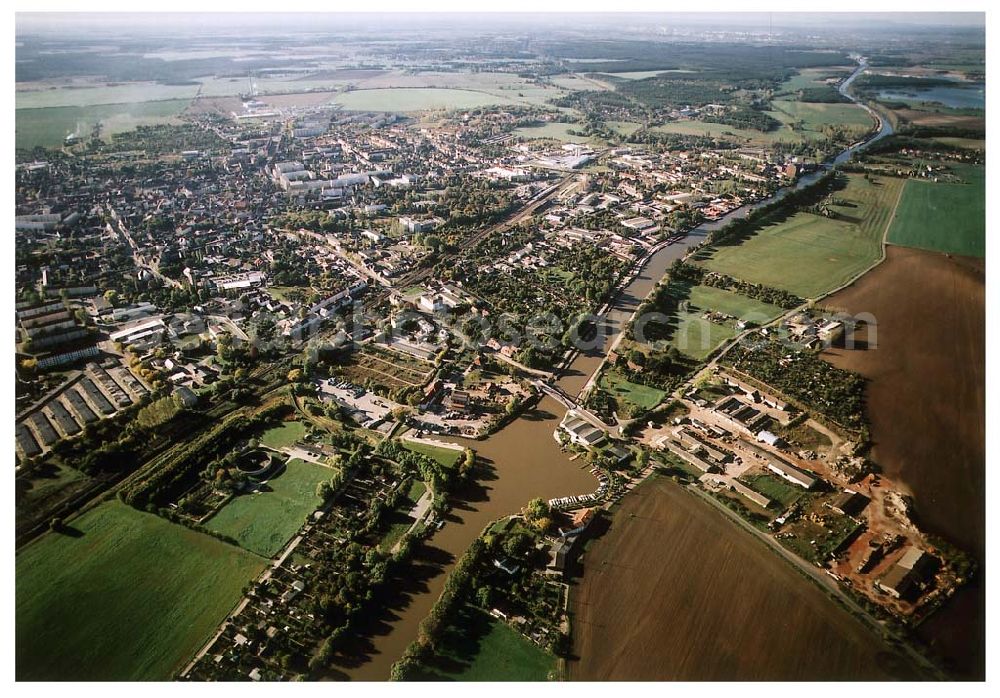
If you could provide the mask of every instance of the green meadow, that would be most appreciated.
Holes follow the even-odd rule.
[[[202,645],[240,599],[243,587],[263,569],[266,561],[259,556],[151,514],[140,512],[116,501],[105,503],[69,523],[69,533],[47,533],[23,549],[15,558],[16,676],[18,680],[72,680],[77,681],[170,680]]]
[[[967,256],[984,257],[986,228],[985,211],[985,168],[981,166],[955,166],[956,173],[964,179],[965,183],[937,183],[925,180],[907,180],[888,238],[889,243]]]
[[[712,270],[751,282],[785,290],[805,298],[815,298],[835,289],[874,264],[881,257],[881,243],[903,184],[899,178],[877,177],[868,182],[862,175],[849,175],[846,186],[832,196],[843,204],[830,206],[838,217],[830,218],[801,210],[777,222],[765,223],[748,239],[735,243],[706,248],[695,261]]]

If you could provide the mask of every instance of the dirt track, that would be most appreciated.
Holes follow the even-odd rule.
[[[776,555],[702,501],[669,480],[659,479],[646,483],[624,499],[607,533],[592,543],[584,559],[586,574],[572,595],[574,654],[581,658],[568,666],[571,680],[878,680],[913,677],[912,671],[862,625]]]

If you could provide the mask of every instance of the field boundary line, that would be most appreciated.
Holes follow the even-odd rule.
[[[846,282],[839,286],[818,296],[811,301],[815,303],[825,299],[849,287],[858,281],[862,277],[876,268],[884,262],[887,257],[887,246],[890,244],[887,239],[889,231],[895,219],[902,196],[909,178],[901,178],[891,177],[891,179],[901,179],[903,180],[901,185],[891,212],[880,237],[880,257],[871,265],[865,269],[859,272]]]

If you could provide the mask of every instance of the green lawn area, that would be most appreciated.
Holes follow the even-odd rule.
[[[696,261],[710,269],[748,281],[782,289],[806,298],[818,297],[843,284],[875,263],[881,255],[881,241],[902,187],[903,179],[876,176],[871,183],[859,175],[848,175],[848,185],[833,194],[834,198],[847,201],[847,206],[830,206],[840,217],[835,219],[806,212],[798,212],[777,223],[765,225],[749,238],[739,243],[706,248]]]
[[[511,92],[511,97],[499,96],[475,90],[440,88],[382,88],[354,90],[338,94],[333,101],[342,105],[345,110],[364,111],[390,111],[399,112],[420,111],[432,109],[467,109],[492,105],[500,105],[517,103],[516,92]]]
[[[423,494],[428,490],[424,482],[414,479],[410,483],[405,496],[393,512],[387,516],[388,527],[380,543],[380,547],[384,550],[389,551],[402,536],[414,524],[414,519],[409,515],[410,511]]]
[[[289,295],[296,292],[308,292],[311,288],[307,286],[269,286],[266,290],[271,296],[280,301],[285,302],[289,301]]]
[[[427,490],[426,484],[422,481],[414,479],[409,486],[406,497],[410,504],[410,506],[414,505]]]
[[[663,341],[687,355],[700,360],[705,358],[723,343],[737,334],[738,330],[734,321],[715,322],[702,318],[705,311],[712,310],[761,324],[776,318],[784,312],[780,307],[758,301],[738,293],[713,287],[676,282],[670,282],[670,292],[680,303],[678,309],[672,313],[672,320],[669,327],[654,323],[647,325],[644,334],[646,344],[654,344],[658,341]]]
[[[25,680],[170,680],[215,630],[242,595],[242,588],[264,568],[264,559],[209,536],[111,501],[70,522],[77,535],[47,533],[16,555],[16,679]]]
[[[685,354],[699,360],[704,359],[713,351],[724,342],[737,334],[736,328],[706,320],[701,317],[702,311],[695,312],[680,310],[675,315],[678,324],[669,343]]]
[[[400,442],[407,450],[427,456],[436,460],[444,466],[449,467],[456,465],[463,456],[463,450],[436,446],[431,444],[410,441],[405,439]]]
[[[748,487],[779,503],[784,509],[803,496],[804,490],[777,477],[766,473],[740,476],[740,480]]]
[[[30,477],[25,477],[17,481],[17,489],[19,496],[18,504],[22,504],[19,498],[24,497],[26,507],[32,502],[38,501],[72,484],[89,478],[80,471],[64,465],[42,465],[33,470]]]
[[[279,449],[284,448],[304,439],[306,432],[306,428],[304,423],[300,421],[290,421],[269,429],[262,434],[260,438],[260,443],[273,449]]]
[[[668,451],[657,451],[652,454],[653,460],[658,462],[667,468],[672,470],[676,469],[686,473],[691,479],[699,479],[704,473],[682,459]]]
[[[457,621],[449,627],[436,657],[430,660],[426,679],[440,681],[546,681],[556,665],[555,657],[532,643],[511,628],[477,608],[466,606],[460,612]]]
[[[985,211],[985,168],[981,166],[954,166],[956,173],[965,180],[964,184],[938,183],[922,180],[907,180],[895,219],[889,231],[889,243],[967,256],[984,257],[986,228]]]
[[[176,118],[189,104],[188,100],[178,99],[136,103],[106,104],[87,106],[61,106],[30,108],[19,108],[15,110],[15,148],[31,148],[36,146],[53,147],[62,146],[66,136],[75,132],[88,139],[97,120],[102,122],[102,137],[134,129],[140,125],[151,125],[176,122]]]
[[[762,324],[770,321],[780,316],[785,311],[779,306],[756,300],[735,292],[724,289],[707,286],[699,285],[691,288],[689,298],[689,304],[701,309],[708,309],[727,314],[743,320],[749,320]]]
[[[278,475],[268,480],[262,491],[236,496],[204,524],[207,528],[237,540],[242,547],[266,557],[274,557],[299,529],[309,515],[319,507],[322,501],[315,493],[317,483],[330,479],[335,471],[331,468],[292,458]]]
[[[665,391],[628,381],[615,371],[611,370],[604,373],[601,377],[599,383],[600,388],[617,399],[624,399],[644,409],[650,409],[660,403],[666,396]]]

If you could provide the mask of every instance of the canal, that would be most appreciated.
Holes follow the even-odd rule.
[[[370,681],[388,680],[391,666],[418,635],[419,625],[436,601],[453,566],[489,522],[519,511],[532,498],[548,499],[593,491],[598,483],[581,461],[571,461],[568,454],[562,451],[552,435],[566,411],[554,399],[545,397],[539,404],[500,431],[481,441],[449,439],[473,447],[487,472],[477,485],[457,498],[445,525],[419,550],[413,573],[400,582],[401,593],[383,616],[372,620],[360,649],[349,658],[339,662],[331,672],[331,678]],[[636,277],[612,300],[610,307],[598,324],[598,337],[591,347],[578,353],[556,382],[566,394],[577,395],[600,365],[619,332],[675,259],[683,257],[691,246],[700,243],[709,232],[812,183],[822,175],[823,169],[800,178],[794,186],[783,188],[768,200],[739,208],[717,220],[704,223],[676,243],[661,248],[648,259]],[[842,162],[858,149],[892,133],[890,124],[872,113],[879,123],[879,131],[865,143],[854,145],[836,157],[835,162]],[[865,67],[864,62],[844,84],[843,91]]]

